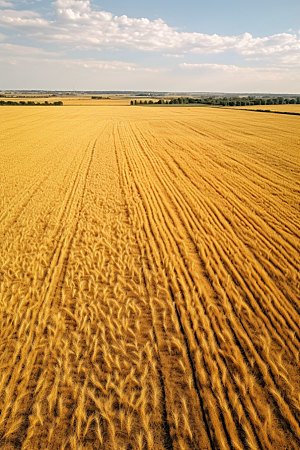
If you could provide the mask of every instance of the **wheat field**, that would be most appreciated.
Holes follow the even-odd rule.
[[[36,96],[16,97],[7,97],[2,99],[5,101],[11,100],[16,102],[23,101],[31,101],[45,103],[43,102],[47,101],[51,103],[58,101],[62,101],[65,106],[126,106],[130,105],[130,101],[136,99],[133,97],[128,98],[119,96],[112,96],[108,98],[102,98],[92,99],[91,96],[77,96],[71,95],[69,96]],[[138,101],[141,99],[139,96]]]
[[[0,450],[92,450],[96,449],[113,450],[296,450],[300,448],[300,385],[299,336],[300,314],[299,117],[206,108],[143,108],[135,107],[63,108],[28,108],[5,107],[1,109],[0,174]]]
[[[286,104],[282,105],[254,105],[238,106],[234,108],[245,109],[252,109],[257,110],[255,109],[266,110],[284,112],[300,113],[300,104]]]

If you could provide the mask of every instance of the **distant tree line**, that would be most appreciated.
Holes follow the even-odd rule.
[[[173,98],[169,100],[161,99],[155,102],[152,100],[132,100],[130,105],[155,104],[201,104],[205,105],[228,106],[269,105],[290,104],[300,104],[300,97],[294,98],[285,98],[281,97],[273,98],[258,98],[251,96],[241,98],[239,97],[231,97],[215,98],[211,97],[205,98],[195,98],[185,97]]]
[[[18,101],[20,102],[12,101],[5,101],[1,100],[0,103],[1,106],[5,105],[22,106],[62,106],[63,104],[63,102],[62,101],[58,101],[51,103],[50,104],[47,100],[43,103],[30,101],[24,102],[26,101]]]
[[[133,100],[129,103],[131,103],[131,105],[149,104],[156,104],[159,102],[155,102],[152,100],[148,100],[150,101],[144,100],[145,101],[141,100],[140,101],[136,100]]]

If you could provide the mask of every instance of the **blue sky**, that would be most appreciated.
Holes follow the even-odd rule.
[[[216,33],[225,35],[242,34],[247,31],[255,36],[275,34],[281,32],[287,32],[290,28],[297,32],[300,25],[300,4],[299,0],[286,1],[280,0],[191,0],[171,0],[167,1],[155,0],[149,1],[141,0],[117,1],[105,0],[91,2],[101,8],[119,15],[125,14],[131,17],[146,17],[152,20],[161,17],[171,26],[177,27],[183,31],[198,32],[210,34]]]
[[[107,90],[206,91],[296,93],[300,92],[300,37],[299,30],[300,0],[216,0],[204,1],[154,0],[150,1],[138,0],[78,0],[36,1],[0,0],[0,89],[70,89]]]

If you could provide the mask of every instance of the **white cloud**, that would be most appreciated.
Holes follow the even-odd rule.
[[[133,72],[158,72],[165,71],[165,69],[156,69],[144,67],[139,67],[134,63],[125,62],[121,61],[101,61],[95,60],[73,59],[59,59],[58,63],[63,65],[67,67],[80,67],[88,69],[120,71]]]
[[[295,69],[293,70],[283,67],[241,67],[234,65],[215,64],[207,63],[191,64],[183,63],[178,66],[183,69],[195,70],[203,74],[208,73],[215,74],[220,78],[220,72],[222,72],[222,77],[226,76],[230,77],[234,76],[245,80],[258,81],[256,80],[267,81],[278,81],[280,80],[285,81],[288,79],[292,81],[295,80],[300,80],[300,75],[299,71]]]
[[[213,69],[229,71],[235,71],[240,69],[238,66],[232,65],[215,64],[211,63],[197,63],[193,64],[185,63],[181,63],[180,66],[182,68],[193,69],[197,69],[201,68],[206,69]]]
[[[3,10],[0,19],[0,25],[6,28],[13,29],[17,29],[21,31],[26,31],[30,33],[34,31],[38,28],[42,28],[44,26],[48,26],[49,22],[41,17],[38,13],[28,10],[19,11],[15,10]]]
[[[273,54],[286,52],[292,50],[299,52],[300,50],[300,41],[297,36],[293,34],[283,33],[267,37],[259,38],[254,38],[250,35],[246,36],[248,33],[244,34],[244,41],[242,41],[235,47],[241,54],[246,55],[258,54],[265,55],[273,55]]]
[[[185,56],[181,54],[163,54],[164,57],[171,58],[182,58]]]
[[[215,34],[211,35],[200,33],[180,32],[169,26],[161,19],[151,21],[145,18],[130,18],[125,15],[117,16],[112,13],[93,9],[89,0],[58,0],[52,4],[56,14],[55,20],[49,20],[32,11],[23,11],[3,10],[0,19],[0,24],[4,27],[14,29],[40,41],[54,42],[75,49],[108,49],[113,50],[127,48],[142,51],[164,51],[166,57],[179,57],[178,52],[210,54],[219,53],[229,50],[233,50],[242,55],[250,57],[264,57],[279,55],[300,55],[300,39],[294,34],[284,33],[255,39],[249,32],[239,36],[222,36]]]
[[[15,65],[22,62],[43,63],[53,63],[57,66],[63,66],[69,68],[74,68],[79,67],[94,70],[116,71],[149,72],[160,72],[168,70],[166,69],[160,69],[144,67],[141,67],[134,63],[119,61],[105,61],[89,59],[66,59],[61,52],[50,52],[40,48],[16,45],[7,43],[0,43],[0,53],[1,61],[6,63]]]
[[[246,61],[262,61],[270,66],[275,66],[287,67],[293,68],[300,67],[300,55],[298,51],[287,51],[282,53],[263,55],[250,55],[245,58]]]
[[[25,57],[35,55],[40,55],[52,57],[56,57],[62,53],[58,52],[50,52],[46,50],[35,47],[24,46],[7,43],[4,43],[0,44],[0,55],[22,56]]]
[[[13,7],[13,3],[1,0],[0,3],[0,8],[11,8]]]

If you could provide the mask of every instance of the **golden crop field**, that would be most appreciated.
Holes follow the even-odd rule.
[[[1,107],[0,176],[0,450],[92,450],[96,449],[113,450],[296,450],[300,448],[300,312],[299,117],[212,108],[168,108],[114,107],[96,108],[62,107],[44,108]]]
[[[255,109],[253,110],[259,109],[275,111],[290,112],[296,113],[300,113],[300,104],[286,104],[282,105],[257,105],[239,106],[234,108],[247,109]]]
[[[47,96],[41,97],[29,96],[25,98],[23,97],[11,97],[3,98],[4,101],[12,100],[17,102],[21,101],[25,101],[43,102],[47,101],[51,103],[58,101],[62,101],[65,106],[126,106],[130,105],[130,101],[135,99],[133,97],[131,98],[111,96],[110,98],[96,99],[92,99],[91,96],[56,96],[58,97]]]

